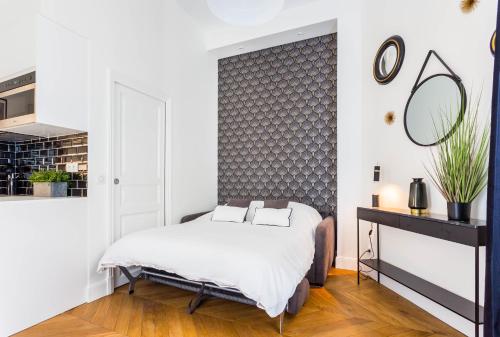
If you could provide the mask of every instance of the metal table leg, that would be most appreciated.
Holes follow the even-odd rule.
[[[476,244],[475,249],[475,323],[475,337],[479,337],[479,246],[480,245]]]
[[[381,261],[380,260],[380,248],[379,231],[379,223],[377,223],[377,233],[376,231],[377,239],[377,248],[376,246],[377,252],[377,262]],[[380,283],[380,272],[381,271],[377,270],[377,282]]]
[[[360,282],[360,264],[359,259],[360,261],[359,250],[359,218],[357,218],[357,283],[359,286]]]

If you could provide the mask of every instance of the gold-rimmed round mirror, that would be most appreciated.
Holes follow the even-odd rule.
[[[377,52],[373,66],[373,75],[376,81],[380,84],[387,84],[395,78],[401,68],[404,59],[405,47],[403,39],[399,36],[395,35],[387,39],[381,46]]]

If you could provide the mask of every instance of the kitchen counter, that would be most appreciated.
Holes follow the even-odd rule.
[[[8,336],[75,307],[86,301],[88,273],[87,250],[88,243],[87,234],[87,197],[38,198],[31,196],[0,196],[0,254],[2,258],[2,270],[7,271],[3,274],[10,277],[0,277],[0,289],[4,290],[0,302],[0,336]]]
[[[44,200],[54,200],[75,199],[80,199],[84,197],[36,197],[29,195],[16,195],[12,196],[4,195],[0,195],[0,202],[15,201],[23,201]]]

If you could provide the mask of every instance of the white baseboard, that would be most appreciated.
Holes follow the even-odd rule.
[[[342,269],[353,270],[357,270],[356,258],[348,257],[337,256],[336,258],[336,262],[335,264],[336,268]]]
[[[107,277],[102,280],[89,285],[87,289],[87,297],[86,295],[87,302],[91,302],[105,296],[109,295],[113,293],[115,288],[123,285],[129,283],[128,279],[116,268],[115,272],[109,272]],[[135,277],[141,270],[137,267],[133,267],[128,269]],[[113,273],[114,278],[118,278],[114,282],[112,276]]]
[[[109,282],[108,278],[106,278],[102,280],[89,285],[87,289],[87,294],[86,298],[87,302],[91,302],[105,296],[109,295],[112,291],[108,286]]]

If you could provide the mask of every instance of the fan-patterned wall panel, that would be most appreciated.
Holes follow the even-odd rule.
[[[227,199],[248,197],[256,199],[270,199],[287,198],[308,204],[323,212],[336,212],[336,33],[219,60],[218,107],[219,111],[218,126],[218,203],[224,203]]]

